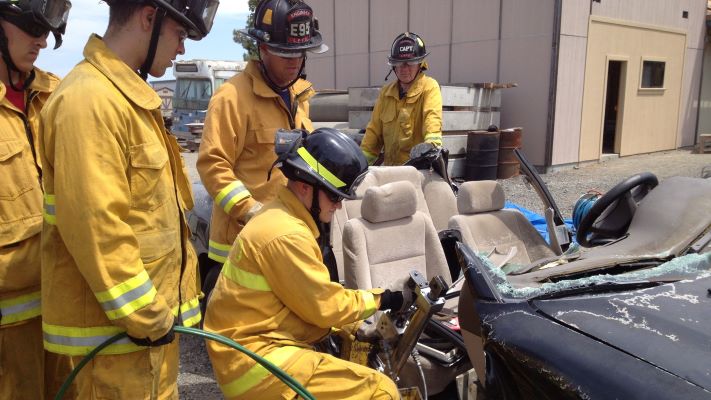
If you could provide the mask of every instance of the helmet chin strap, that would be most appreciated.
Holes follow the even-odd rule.
[[[139,70],[139,74],[144,81],[147,80],[148,75],[154,61],[163,20],[166,14],[165,10],[161,8],[156,8],[155,18],[150,42],[146,58]]]
[[[4,31],[0,25],[0,52],[6,67],[10,87],[15,91],[22,92],[28,89],[31,84],[34,80],[36,75],[33,67],[28,76],[24,81],[21,87],[17,87],[13,79],[13,72],[17,73],[20,78],[23,74],[14,63],[10,55],[8,45],[8,40]]]
[[[321,211],[319,197],[320,187],[316,184],[312,184],[313,191],[312,192],[312,204],[310,210],[311,215],[314,220],[319,228],[322,223],[320,219],[320,213]]]
[[[322,246],[328,243],[322,243],[323,240],[329,241],[329,237],[328,233],[330,233],[327,229],[329,226],[329,224],[321,221],[320,216],[321,210],[319,196],[319,192],[322,190],[319,185],[312,184],[313,190],[312,207],[311,205],[310,213],[315,222],[319,232],[319,245]]]
[[[280,86],[275,83],[271,78],[267,70],[261,57],[261,50],[258,52],[261,72],[268,86],[277,93],[285,90],[292,86],[297,81],[303,77],[305,77],[303,73],[305,66],[306,60],[306,56],[304,55],[300,69],[295,79],[294,79],[285,86]]]

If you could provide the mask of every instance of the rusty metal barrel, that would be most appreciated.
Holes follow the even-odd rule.
[[[519,175],[520,171],[520,165],[518,159],[514,153],[514,149],[521,148],[522,144],[522,128],[517,127],[515,128],[501,130],[499,140],[498,158],[497,179],[507,179]]]
[[[467,148],[465,168],[465,177],[467,181],[476,180],[495,180],[497,175],[499,144],[499,131],[492,132],[486,131],[471,131],[467,133]]]

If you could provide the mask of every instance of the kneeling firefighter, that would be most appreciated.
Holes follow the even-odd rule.
[[[276,198],[257,213],[239,234],[218,279],[207,309],[205,329],[227,336],[280,367],[302,384],[318,399],[395,399],[399,397],[396,385],[384,375],[372,369],[312,350],[314,345],[328,335],[332,327],[340,327],[365,319],[380,309],[400,310],[409,305],[401,292],[378,289],[367,290],[351,290],[331,281],[317,242],[319,235],[317,221],[328,223],[344,198],[354,199],[354,191],[368,165],[355,142],[341,132],[328,128],[321,128],[296,140],[288,150],[279,155],[275,163],[288,179],[287,185],[279,190]],[[212,365],[224,396],[231,399],[250,399],[293,398],[295,393],[250,358],[221,344],[210,342],[207,346]]]

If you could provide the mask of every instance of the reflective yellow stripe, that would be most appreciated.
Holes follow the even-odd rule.
[[[337,177],[316,160],[304,147],[300,147],[297,152],[306,163],[316,172],[328,182],[338,189],[347,185]]]
[[[271,374],[267,369],[260,364],[256,364],[243,375],[229,383],[221,386],[222,393],[228,398],[238,396],[248,391],[257,385]],[[302,349],[298,347],[289,346],[285,346],[272,351],[263,357],[268,361],[280,367],[295,354]]]
[[[369,317],[374,314],[377,308],[375,300],[373,293],[364,290],[360,290],[363,300],[365,304],[365,308],[360,318],[360,319],[364,319]]]
[[[98,327],[67,327],[48,324],[43,322],[43,328],[44,348],[49,351],[56,353],[78,356],[86,355],[103,342],[115,335],[125,331],[122,329],[114,326]],[[126,336],[103,349],[98,353],[102,355],[124,354],[142,350],[146,348],[133,344]]]
[[[229,256],[230,245],[216,242],[210,240],[209,242],[208,257],[216,261],[223,263],[227,260],[228,254]]]
[[[56,199],[55,195],[46,194],[44,195],[43,218],[47,223],[52,225],[56,225],[56,209],[55,207],[56,203]]]
[[[180,310],[182,325],[188,327],[193,326],[198,324],[202,318],[199,304],[199,300],[197,297],[184,303],[180,306]]]
[[[149,277],[147,272],[144,270],[137,275],[105,291],[94,294],[104,310],[107,317],[111,320],[125,317],[153,302],[157,292]]]
[[[182,324],[182,326],[193,326],[200,322],[202,317],[199,304],[199,298],[197,297],[184,303],[179,306],[172,307],[172,313],[177,319],[178,315],[180,309]]]
[[[241,286],[251,289],[261,291],[271,291],[271,288],[266,280],[264,276],[246,271],[237,267],[227,260],[222,269],[222,273],[231,281]]]
[[[41,315],[41,293],[39,291],[9,299],[0,300],[0,325],[6,325],[30,319]]]
[[[241,181],[235,181],[228,185],[219,192],[215,199],[215,203],[219,205],[228,215],[236,203],[246,198],[251,197],[251,193],[249,192]]]

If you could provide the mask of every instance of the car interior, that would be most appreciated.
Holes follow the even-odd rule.
[[[645,268],[633,262],[639,259],[652,257],[661,260],[652,266],[684,253],[702,237],[711,242],[711,181],[680,177],[668,178],[656,187],[656,176],[632,177],[611,190],[615,197],[590,221],[590,247],[580,251],[574,247],[562,254],[558,243],[549,244],[520,211],[505,208],[505,196],[501,185],[495,181],[466,181],[455,188],[432,168],[396,167],[372,167],[357,190],[358,200],[344,201],[342,209],[337,211],[332,226],[332,239],[341,282],[350,288],[396,287],[413,266],[428,277],[440,273],[449,282],[456,281],[458,270],[451,269],[451,256],[446,250],[443,233],[454,232],[457,239],[502,269],[512,287],[536,287],[548,282],[579,277],[602,268],[629,262],[631,268]],[[485,364],[479,319],[473,307],[473,291],[466,285],[457,285],[457,298],[450,298],[448,309],[458,311],[460,332],[470,360],[477,373],[483,376]],[[431,393],[437,393],[437,382],[446,384],[451,378],[430,360],[427,369],[427,382],[432,384]],[[546,204],[554,209],[556,204]]]

